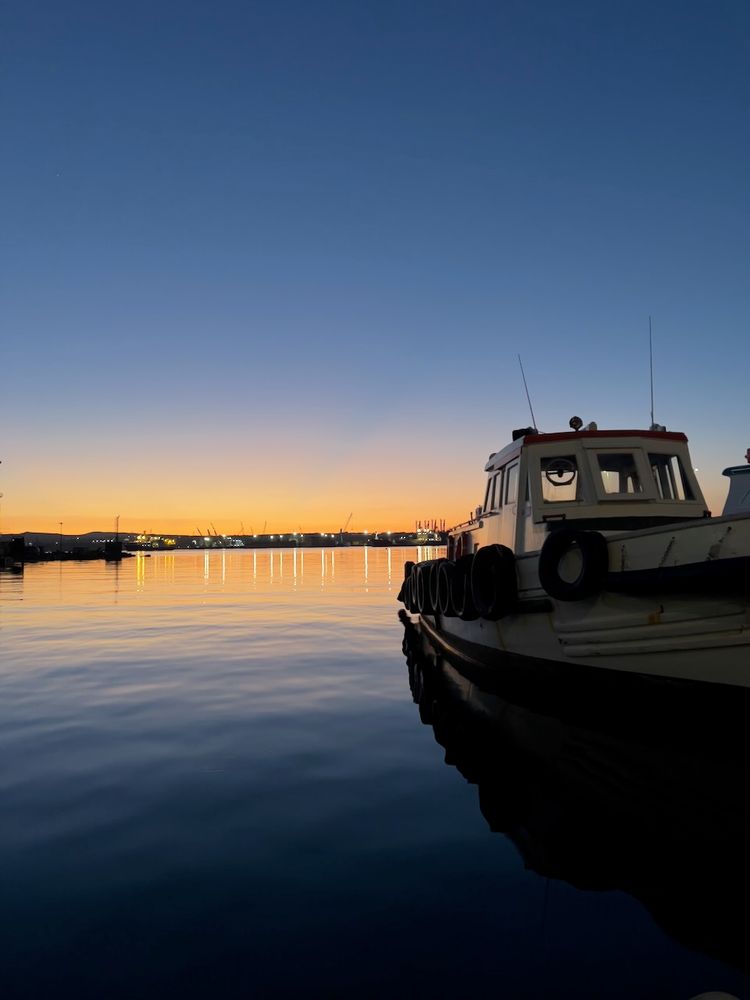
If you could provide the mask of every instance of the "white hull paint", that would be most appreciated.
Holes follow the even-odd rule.
[[[500,659],[506,653],[551,665],[591,667],[642,675],[750,687],[750,615],[746,606],[709,607],[701,619],[686,611],[677,633],[674,620],[653,618],[644,605],[641,616],[631,615],[631,624],[625,626],[621,615],[616,628],[587,628],[585,623],[577,631],[554,614],[512,615],[499,622],[479,621],[470,622],[425,615],[422,619],[437,640],[450,650],[466,655],[466,643],[483,648]],[[592,622],[603,612],[611,612],[622,596],[605,594],[595,602],[587,602]]]
[[[509,615],[496,622],[484,620],[468,621],[438,615],[424,616],[427,625],[445,645],[457,640],[497,653],[568,665],[573,664],[639,674],[750,687],[750,572],[745,581],[722,588],[723,569],[750,553],[750,518],[745,514],[616,534],[607,537],[610,579],[626,581],[629,573],[646,574],[653,572],[679,573],[691,566],[699,573],[710,564],[714,580],[682,593],[677,589],[639,593],[605,590],[595,597],[571,602],[548,600],[549,610]],[[517,559],[520,599],[546,599],[537,576],[538,552]]]

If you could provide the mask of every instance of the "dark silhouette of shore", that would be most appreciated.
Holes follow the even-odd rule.
[[[19,568],[30,562],[100,559],[118,561],[140,551],[204,550],[214,548],[244,549],[359,547],[390,547],[445,544],[447,536],[445,531],[420,530],[393,532],[291,532],[268,534],[234,534],[183,535],[142,533],[89,532],[79,535],[45,532],[27,532],[11,535],[0,535],[0,568]]]

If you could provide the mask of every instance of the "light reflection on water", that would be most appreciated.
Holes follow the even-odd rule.
[[[522,865],[512,844],[488,832],[472,787],[442,763],[442,751],[419,723],[409,693],[396,600],[405,561],[436,557],[441,550],[366,548],[153,553],[115,564],[94,562],[30,565],[23,575],[0,574],[0,808],[0,932],[5,950],[0,976],[4,996],[78,996],[382,996],[387,995],[630,996],[607,965],[645,963],[638,996],[690,996],[661,989],[669,983],[694,992],[732,982],[719,966],[670,942],[631,898],[615,893],[582,893],[558,884],[543,934],[575,934],[568,958],[547,971],[541,928],[550,888]]]

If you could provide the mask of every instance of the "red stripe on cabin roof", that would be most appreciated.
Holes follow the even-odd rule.
[[[632,430],[598,430],[596,431],[573,431],[531,435],[526,436],[523,440],[523,446],[531,444],[544,443],[584,438],[589,440],[599,438],[637,437],[652,440],[667,440],[683,442],[687,442],[686,434],[679,432]]]

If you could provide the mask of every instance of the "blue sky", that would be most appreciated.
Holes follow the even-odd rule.
[[[158,503],[165,490],[196,489],[187,467],[197,460],[212,472],[205,510],[244,511],[263,477],[275,477],[281,496],[305,487],[277,453],[305,455],[318,502],[385,510],[397,489],[404,510],[434,501],[434,517],[473,507],[481,491],[482,463],[528,415],[515,355],[522,354],[540,427],[560,430],[574,412],[605,426],[648,425],[648,315],[654,322],[657,420],[689,434],[706,491],[723,495],[720,467],[741,459],[748,445],[750,89],[750,6],[743,2],[573,3],[323,2],[172,4],[17,3],[6,8],[3,29],[0,277],[3,305],[2,454],[5,516],[93,513],[94,483],[114,476],[116,497],[101,496],[102,517],[118,496],[133,516],[165,516]],[[149,490],[141,494],[101,458],[108,449],[143,458]],[[382,467],[361,493],[362,454]],[[333,497],[320,484],[333,465],[339,470]],[[236,466],[254,468],[252,483],[229,472]],[[41,489],[38,467],[56,472]],[[451,470],[443,501],[440,468]],[[167,482],[160,461],[174,455]],[[193,516],[172,503],[169,517]]]

